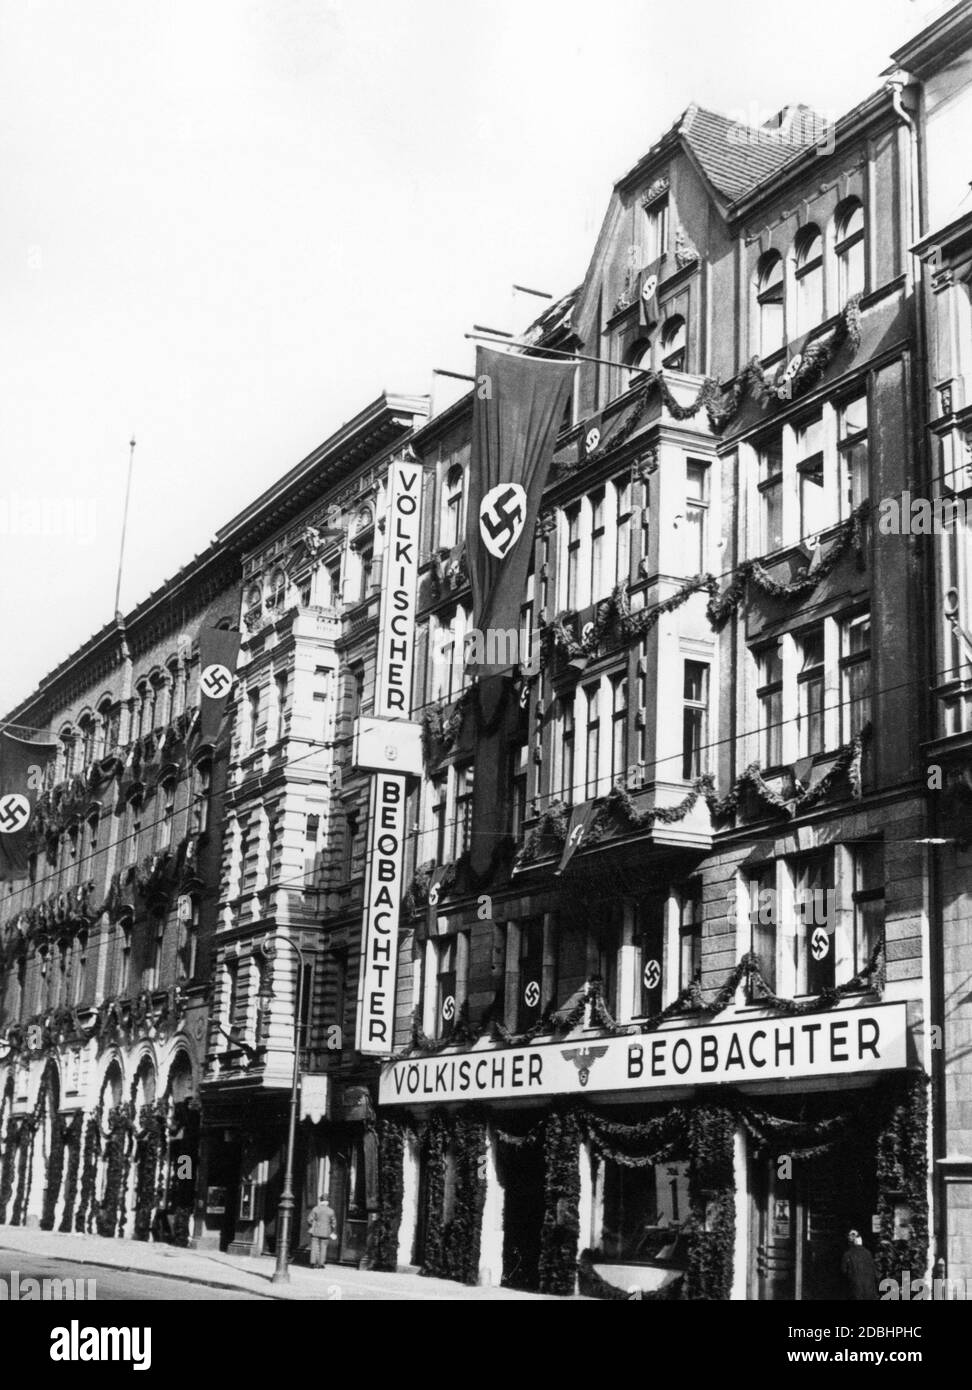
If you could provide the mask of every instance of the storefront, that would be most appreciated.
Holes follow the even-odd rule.
[[[384,1067],[380,1091],[381,1195],[377,1246],[381,1268],[414,1262],[430,1274],[562,1294],[579,1290],[603,1297],[808,1300],[841,1297],[840,1264],[849,1229],[859,1229],[884,1276],[925,1271],[927,1236],[924,1076],[910,1069],[906,1004],[862,1008],[578,1039],[509,1048],[480,1047],[405,1058]]]

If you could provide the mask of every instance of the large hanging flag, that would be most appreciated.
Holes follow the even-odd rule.
[[[574,855],[583,845],[593,821],[595,810],[595,799],[591,799],[573,808],[568,832],[555,876],[559,876],[564,872]]]
[[[198,729],[200,742],[214,744],[218,739],[228,697],[234,680],[240,641],[239,631],[216,628],[205,628],[200,630],[198,639],[200,663],[199,692],[200,696],[200,717]]]
[[[477,351],[469,496],[466,524],[467,555],[473,594],[473,625],[482,635],[486,660],[479,667],[480,676],[504,666],[488,658],[497,651],[497,638],[490,642],[490,629],[499,634],[517,630],[534,540],[534,529],[558,431],[562,423],[576,368],[573,362],[554,362],[479,347]]]
[[[6,730],[0,731],[0,880],[11,881],[28,877],[28,832],[40,793],[43,789],[45,771],[57,748],[57,742],[27,742]]]
[[[644,329],[649,330],[660,322],[661,314],[657,293],[661,274],[662,258],[657,258],[642,268],[639,277],[638,291],[639,307],[639,322]]]

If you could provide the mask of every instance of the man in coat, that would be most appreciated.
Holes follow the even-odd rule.
[[[311,1239],[311,1249],[310,1262],[312,1268],[322,1268],[326,1267],[328,1242],[334,1233],[335,1214],[327,1199],[325,1194],[321,1194],[318,1202],[309,1213],[308,1223]]]
[[[848,1234],[848,1247],[842,1258],[841,1271],[849,1287],[849,1296],[852,1301],[879,1301],[879,1293],[873,1257],[863,1244],[862,1238],[856,1230],[851,1230]]]

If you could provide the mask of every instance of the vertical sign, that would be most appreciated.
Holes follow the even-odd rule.
[[[366,1055],[387,1055],[392,1053],[398,956],[398,926],[401,898],[405,831],[406,775],[394,770],[398,751],[390,724],[386,749],[388,769],[374,773],[370,798],[369,837],[355,1042],[356,1049]],[[410,719],[419,549],[422,469],[419,464],[398,459],[390,464],[374,704],[374,717],[391,721]]]

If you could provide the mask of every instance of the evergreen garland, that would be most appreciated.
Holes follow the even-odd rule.
[[[77,1189],[81,1155],[81,1147],[84,1130],[84,1119],[82,1111],[77,1111],[71,1116],[66,1128],[64,1145],[67,1156],[67,1170],[64,1181],[64,1200],[62,1217],[58,1228],[60,1232],[67,1233],[72,1230],[72,1219]]]
[[[432,1276],[437,1274],[442,1264],[443,1215],[447,1137],[445,1113],[439,1109],[431,1113],[426,1124],[423,1139],[425,1162],[426,1189],[425,1234],[422,1274]]]
[[[735,1229],[734,1145],[735,1116],[730,1106],[703,1102],[695,1105],[689,1112],[686,1138],[689,1156],[689,1181],[692,1216],[689,1227],[688,1263],[682,1297],[691,1301],[724,1301],[729,1299],[732,1285]]]
[[[140,1115],[140,1129],[135,1141],[135,1162],[136,1174],[135,1211],[132,1235],[135,1240],[147,1241],[151,1233],[153,1218],[158,1204],[159,1175],[160,1163],[164,1163],[164,1132],[166,1103],[164,1099],[156,1104],[143,1106]]]
[[[441,1276],[471,1285],[478,1283],[482,1230],[482,1218],[486,1192],[486,1162],[487,1142],[485,1122],[479,1116],[461,1111],[452,1118],[452,1142],[454,1147],[455,1175],[453,1212],[443,1229]]]
[[[928,1257],[929,1225],[927,1182],[928,1163],[927,1146],[928,1078],[923,1074],[912,1073],[908,1080],[905,1094],[893,1104],[879,1136],[877,1148],[878,1210],[880,1229],[875,1257],[879,1280],[890,1278],[902,1283],[904,1271],[909,1270],[912,1278],[923,1277]],[[897,1201],[910,1208],[910,1236],[904,1240],[894,1240],[894,1208]]]
[[[539,1288],[542,1293],[569,1295],[575,1291],[579,1234],[580,1169],[579,1164],[581,1131],[577,1109],[571,1107],[554,1109],[547,1118],[544,1137],[545,1173],[545,1203],[542,1227],[539,1266]]]
[[[369,1268],[394,1272],[398,1265],[398,1245],[403,1203],[405,1132],[403,1124],[393,1119],[381,1117],[378,1122],[380,1191],[378,1215],[369,1228],[368,1240]]]
[[[89,1233],[95,1217],[95,1198],[99,1160],[101,1152],[101,1131],[104,1097],[104,1092],[88,1120],[84,1137],[80,1198],[74,1222],[74,1230],[79,1233]]]
[[[41,1229],[49,1231],[54,1229],[57,1202],[60,1193],[62,1180],[66,1133],[70,1122],[66,1117],[55,1114],[53,1124],[50,1153],[48,1158],[47,1175],[43,1206],[40,1222]]]
[[[108,1132],[104,1147],[105,1177],[104,1195],[96,1213],[97,1234],[112,1238],[123,1231],[126,1214],[126,1188],[131,1155],[134,1128],[128,1104],[123,1102],[109,1110],[107,1126]]]

